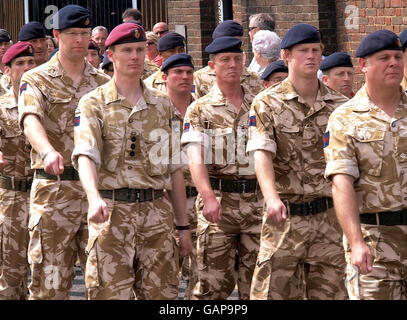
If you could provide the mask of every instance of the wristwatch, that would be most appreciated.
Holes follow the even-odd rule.
[[[52,152],[56,150],[53,149],[50,149],[46,150],[47,151],[41,153],[40,158],[41,156],[41,160],[44,160],[47,155]]]

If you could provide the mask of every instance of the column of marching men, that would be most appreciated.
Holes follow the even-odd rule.
[[[242,47],[243,27],[233,19],[222,22],[213,30],[212,41],[204,50],[209,54],[209,65],[195,72],[193,58],[185,52],[186,44],[183,36],[170,30],[165,22],[157,23],[150,33],[143,29],[139,10],[129,9],[123,13],[123,22],[110,32],[102,25],[91,30],[92,18],[89,10],[77,5],[68,5],[58,11],[53,37],[47,37],[43,24],[33,21],[21,27],[17,43],[12,45],[8,31],[0,30],[0,299],[69,299],[76,263],[85,274],[86,299],[178,299],[179,278],[188,281],[184,299],[226,300],[236,287],[241,300],[314,299],[406,299],[407,244],[407,104],[404,53],[407,46],[407,31],[397,35],[387,30],[379,30],[365,36],[356,50],[357,65],[365,78],[362,88],[355,93],[353,85],[354,67],[348,53],[336,52],[323,58],[320,30],[308,24],[298,23],[280,39],[274,31],[275,18],[263,13],[249,17],[249,34],[254,56],[248,68]]]

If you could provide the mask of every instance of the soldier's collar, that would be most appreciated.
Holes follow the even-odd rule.
[[[208,95],[210,92],[210,105],[216,107],[226,106],[226,99],[221,91],[215,81],[215,83],[211,89],[209,90]]]
[[[64,71],[60,63],[58,58],[59,56],[59,52],[57,52],[51,59],[48,63],[48,74],[52,77],[59,77],[63,75],[64,73]]]

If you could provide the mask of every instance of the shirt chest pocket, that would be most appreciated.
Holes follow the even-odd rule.
[[[386,131],[378,130],[374,128],[355,128],[351,134],[350,134],[354,141],[356,157],[357,157],[359,167],[361,172],[365,172],[369,175],[374,176],[380,176],[382,171],[384,152],[384,142]]]
[[[110,172],[115,173],[120,157],[122,154],[123,143],[124,135],[124,131],[119,128],[121,127],[113,126],[106,126],[103,131],[103,150],[101,156],[104,169]]]
[[[47,129],[58,134],[63,134],[66,130],[69,125],[73,128],[74,124],[74,116],[75,106],[71,104],[72,97],[64,96],[57,97],[55,96],[51,96],[48,98],[49,104],[47,115],[44,120],[44,124]]]
[[[168,170],[170,156],[169,133],[165,129],[159,128],[145,134],[143,134],[140,144],[141,149],[143,156],[143,163],[144,169],[149,176],[158,176],[166,174]]]
[[[302,144],[302,138],[300,135],[300,128],[297,126],[290,126],[280,123],[275,130],[275,139],[277,143],[277,153],[280,160],[287,162],[296,157],[296,151]]]
[[[212,162],[216,165],[226,166],[228,164],[235,164],[235,155],[236,145],[235,136],[233,128],[229,127],[230,128],[221,128],[211,129],[212,142]]]

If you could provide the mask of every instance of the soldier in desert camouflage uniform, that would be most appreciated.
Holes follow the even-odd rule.
[[[178,295],[178,249],[174,240],[174,219],[179,230],[180,256],[185,256],[191,249],[191,241],[185,209],[186,205],[185,188],[181,165],[169,164],[171,129],[173,109],[167,96],[155,89],[146,88],[140,78],[145,55],[145,32],[140,25],[129,23],[123,23],[112,30],[106,42],[107,52],[115,67],[114,77],[110,82],[89,93],[80,100],[75,119],[75,147],[72,157],[74,166],[78,168],[82,183],[88,197],[89,240],[87,250],[89,254],[86,267],[86,285],[89,299],[133,299],[133,289],[137,299],[176,299]],[[163,188],[169,192],[171,203],[165,198]]]
[[[215,71],[208,66],[207,66],[199,70],[194,73],[194,84],[195,98],[197,99],[204,96],[209,92],[210,88],[214,85],[216,80],[216,76]],[[240,24],[233,20],[228,20],[220,23],[215,29],[211,37],[215,39],[219,37],[227,36],[231,36],[236,37],[240,39],[243,35],[243,28]],[[254,72],[249,71],[245,66],[241,76],[241,83],[252,92],[253,96],[257,94],[263,89],[262,83],[258,74]]]
[[[141,76],[141,80],[144,80],[151,76],[153,74],[159,71],[159,68],[152,62],[148,60],[147,59],[144,63],[144,70]]]
[[[23,73],[36,66],[33,53],[33,47],[27,42],[19,42],[9,48],[1,60],[6,65],[5,70],[12,80],[13,88],[0,98],[0,128],[1,148],[6,164],[0,175],[0,241],[1,245],[0,250],[0,271],[0,299],[8,299],[13,300],[26,299],[28,291],[27,286],[29,267],[27,260],[28,234],[28,221],[29,191],[32,180],[32,171],[30,167],[30,150],[27,141],[18,125],[18,115],[17,104],[19,84]]]
[[[167,59],[173,55],[176,54],[185,52],[185,40],[183,36],[177,33],[171,32],[165,35],[159,39],[157,49],[158,47],[159,55],[163,64]],[[166,93],[166,85],[164,80],[162,77],[162,72],[163,71],[159,70],[153,74],[143,81],[147,87],[151,87],[159,90]]]
[[[254,99],[250,112],[250,128],[247,152],[255,151],[254,155],[256,172],[265,201],[265,210],[262,229],[260,249],[251,287],[251,299],[345,299],[347,294],[344,285],[345,264],[343,250],[341,246],[341,230],[334,213],[329,183],[324,179],[325,162],[323,154],[322,139],[329,116],[336,107],[347,101],[346,97],[328,88],[318,81],[317,74],[322,57],[322,53],[319,32],[315,27],[305,24],[299,24],[290,29],[283,38],[281,46],[285,60],[288,64],[289,76],[279,84],[265,90]]]
[[[193,299],[226,299],[232,292],[237,282],[240,299],[249,299],[250,285],[258,251],[260,237],[262,197],[258,190],[252,163],[245,154],[245,148],[248,125],[248,112],[254,96],[244,82],[241,86],[240,79],[243,67],[243,54],[241,50],[241,40],[234,37],[218,37],[205,50],[211,54],[209,65],[216,70],[217,83],[208,94],[189,106],[184,121],[184,129],[181,142],[187,148],[191,175],[199,193],[196,202],[196,210],[198,214],[198,239],[197,250],[198,280],[193,293]],[[213,137],[214,143],[210,143]]]
[[[86,196],[81,186],[78,175],[72,166],[71,155],[73,149],[74,113],[80,97],[108,81],[109,77],[85,61],[90,35],[90,14],[88,10],[76,5],[69,5],[59,10],[57,18],[58,25],[54,33],[59,42],[59,51],[46,63],[24,74],[21,81],[18,111],[19,111],[19,122],[32,146],[31,165],[35,172],[30,198],[30,218],[29,223],[30,239],[28,253],[32,277],[29,287],[31,299],[67,299],[75,275],[73,266],[78,253],[83,267],[86,259],[85,251],[88,235],[86,215],[87,209]]]
[[[351,100],[333,112],[329,120],[325,138],[326,176],[332,179],[332,191],[337,215],[344,232],[344,246],[346,255],[347,269],[346,281],[349,297],[353,299],[406,300],[407,246],[407,97],[400,85],[403,75],[403,56],[399,38],[392,31],[380,30],[370,34],[363,39],[356,51],[360,70],[365,74],[366,83]]]
[[[11,88],[11,80],[9,76],[4,73],[4,65],[1,61],[3,56],[7,50],[11,45],[11,41],[9,33],[4,29],[0,29],[0,96],[5,93]]]

